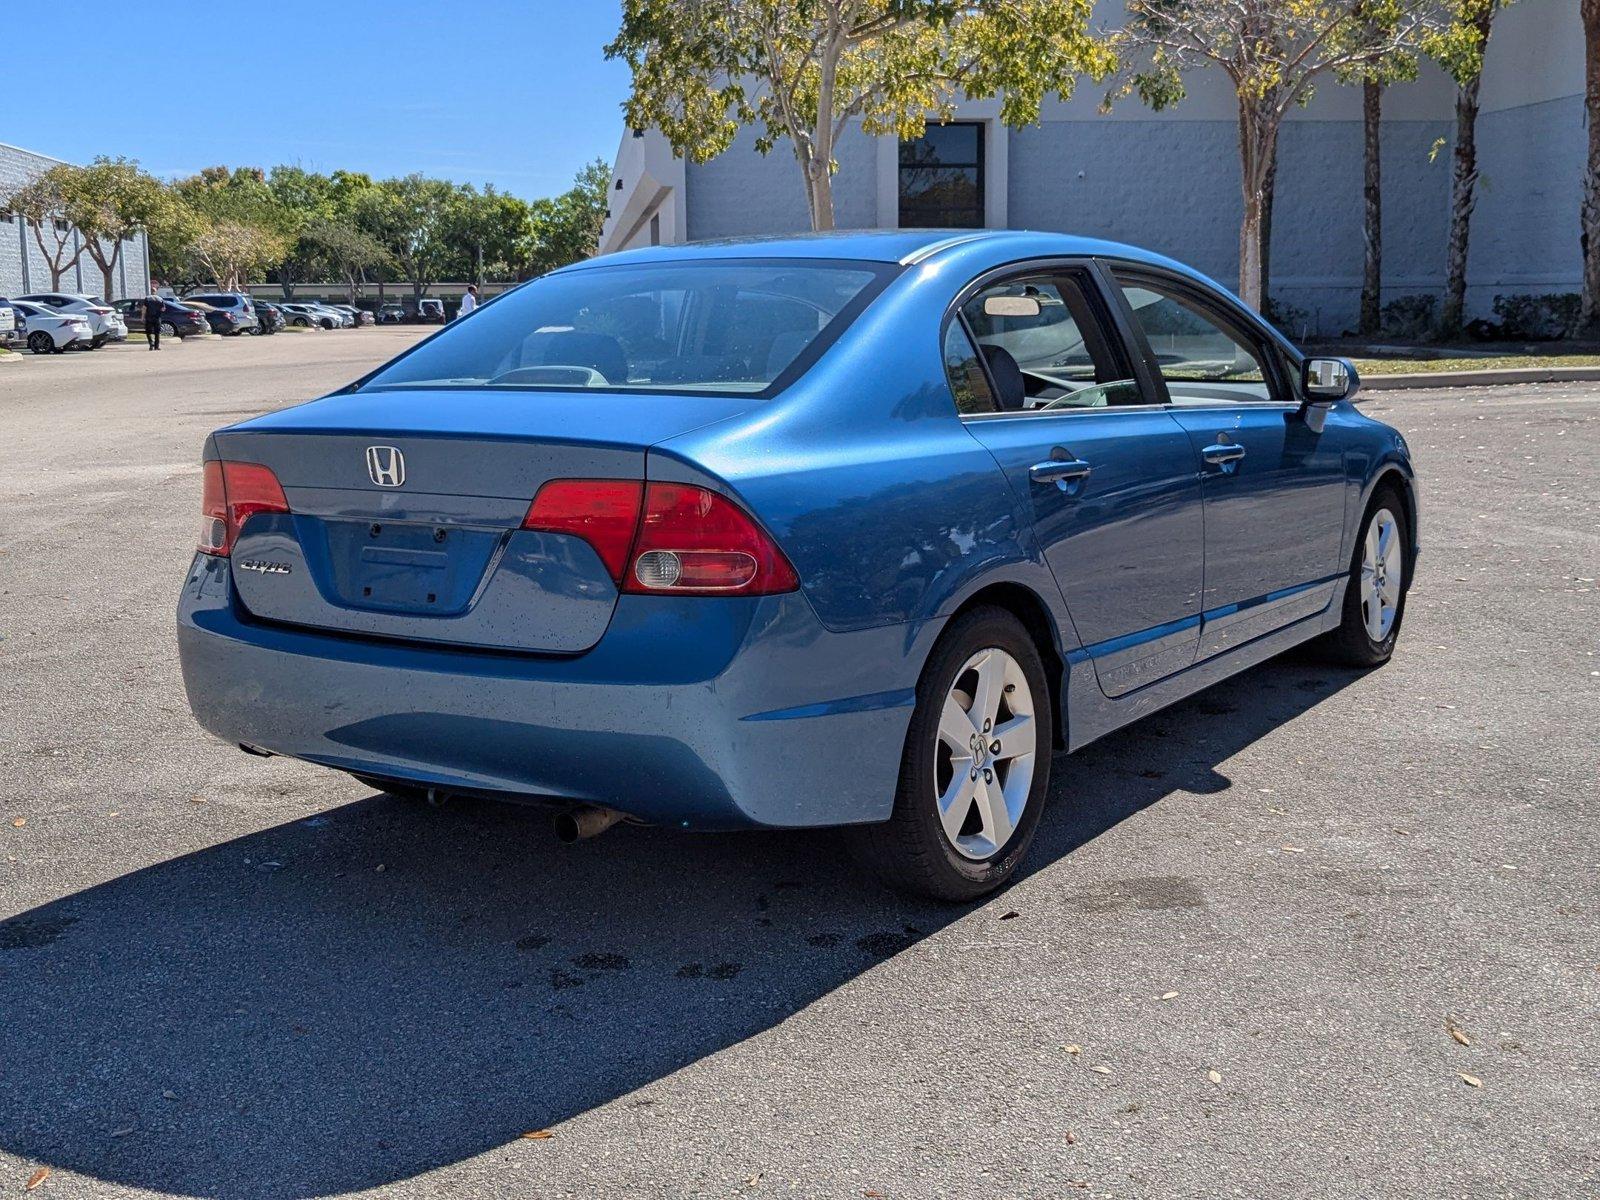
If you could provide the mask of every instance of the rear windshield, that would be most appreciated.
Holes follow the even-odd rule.
[[[723,262],[692,261],[585,269],[548,276],[496,299],[365,380],[360,390],[406,387],[466,387],[691,391],[765,393],[798,374],[888,281],[894,268],[878,264],[809,260],[735,260]]]

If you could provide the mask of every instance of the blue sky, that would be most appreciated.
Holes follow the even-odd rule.
[[[70,54],[70,85],[60,55],[8,55],[5,105],[0,107],[0,141],[80,163],[100,154],[127,155],[161,176],[187,175],[207,166],[298,164],[312,170],[352,169],[383,177],[417,171],[462,182],[489,183],[529,199],[562,191],[582,164],[598,156],[611,161],[622,131],[620,108],[629,84],[625,65],[604,60],[601,47],[616,33],[620,7],[616,0],[483,0],[422,3],[411,0],[279,0],[269,5],[197,2],[191,5],[153,4],[149,22],[139,20],[145,5],[119,6],[109,26]],[[137,94],[146,88],[161,93],[146,117]],[[9,32],[22,38],[31,20],[25,15]]]

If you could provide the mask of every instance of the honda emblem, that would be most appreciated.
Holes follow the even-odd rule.
[[[373,445],[366,448],[366,462],[370,477],[373,483],[381,487],[399,487],[405,482],[405,462],[401,452],[397,447]]]

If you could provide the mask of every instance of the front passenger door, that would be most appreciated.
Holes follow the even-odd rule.
[[[964,302],[946,330],[946,365],[969,432],[993,453],[1027,514],[1103,692],[1115,698],[1190,666],[1198,645],[1203,564],[1201,486],[1187,434],[1160,405],[1151,404],[1103,304],[1094,275],[1084,268],[1035,269],[986,284]]]
[[[1345,497],[1343,456],[1337,431],[1313,432],[1303,418],[1279,348],[1244,316],[1196,285],[1163,276],[1118,270],[1116,276],[1161,387],[1165,388],[1176,420],[1188,434],[1204,489],[1205,541],[1204,624],[1197,658],[1205,659],[1326,609],[1343,569],[1341,558]]]

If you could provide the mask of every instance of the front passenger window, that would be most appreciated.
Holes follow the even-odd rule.
[[[1209,405],[1218,403],[1270,401],[1274,399],[1261,353],[1247,337],[1177,290],[1170,292],[1151,283],[1119,280],[1134,317],[1144,334],[1174,405]]]

